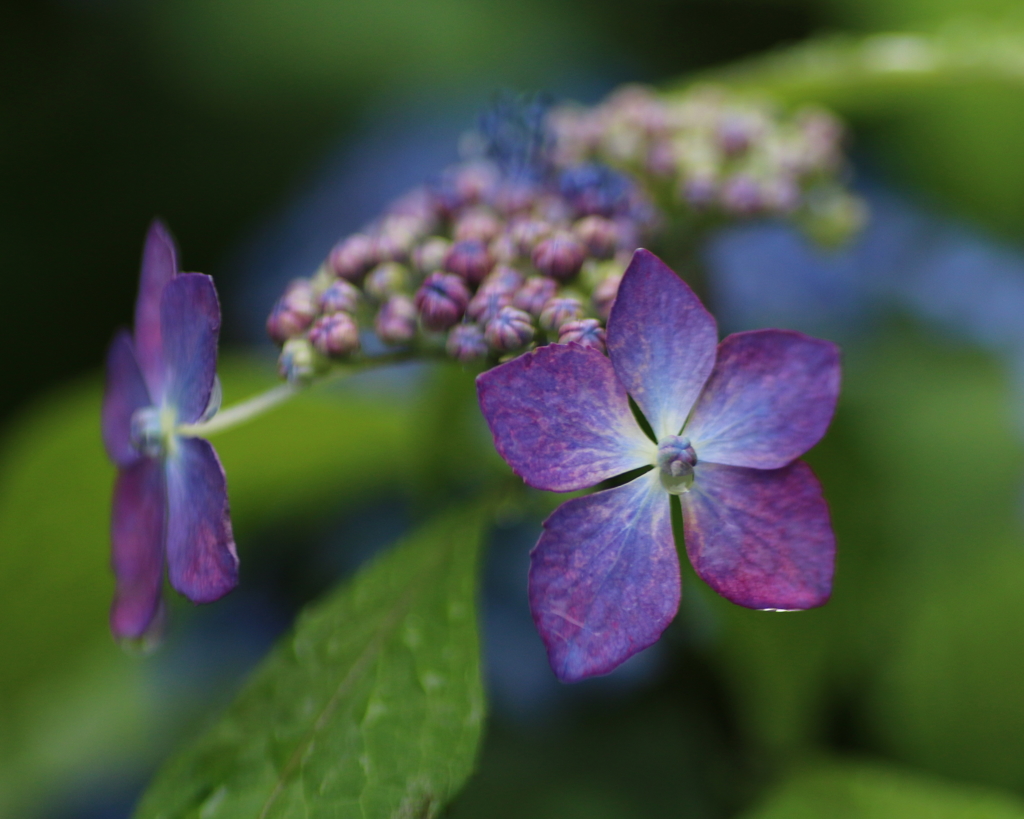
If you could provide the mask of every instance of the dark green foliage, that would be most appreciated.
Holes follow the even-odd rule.
[[[445,515],[366,568],[325,600],[310,606],[215,727],[168,765],[143,799],[137,819],[269,817],[433,817],[461,785],[473,767],[484,712],[475,608],[477,556],[483,516],[474,511]]]
[[[743,819],[872,819],[1023,819],[1024,803],[1011,797],[977,788],[952,785],[929,777],[875,765],[831,763],[803,769],[777,789],[759,808],[744,815]]]

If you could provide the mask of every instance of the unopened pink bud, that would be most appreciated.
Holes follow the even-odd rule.
[[[446,353],[460,362],[466,362],[486,356],[488,349],[483,332],[477,324],[458,324],[450,330],[446,344]]]
[[[305,280],[298,280],[292,283],[276,304],[267,320],[267,332],[274,341],[281,343],[304,332],[312,322],[317,312],[317,307],[310,284]]]
[[[423,274],[428,274],[441,269],[450,246],[450,241],[440,237],[430,237],[413,249],[412,260],[415,267]]]
[[[529,257],[539,242],[551,235],[552,227],[548,222],[531,218],[520,218],[511,223],[508,230],[508,235],[515,245],[517,252],[524,257]]]
[[[604,353],[606,348],[606,336],[605,331],[598,320],[590,318],[567,322],[562,325],[559,331],[558,343],[576,343],[582,346],[598,350],[599,352]]]
[[[545,305],[557,292],[557,283],[551,279],[543,276],[533,276],[526,279],[523,285],[515,294],[513,298],[512,306],[538,316]]]
[[[408,256],[414,242],[414,237],[403,233],[384,232],[376,235],[373,240],[373,263],[383,263],[395,261],[404,261]]]
[[[310,342],[317,351],[326,356],[335,357],[342,356],[359,349],[359,336],[358,327],[352,316],[345,312],[336,312],[319,318],[310,329],[309,336]]]
[[[516,244],[511,238],[507,232],[504,232],[489,244],[489,248],[492,256],[497,264],[501,264],[508,265],[516,262],[520,255]]]
[[[579,220],[573,227],[573,232],[582,243],[590,255],[602,259],[611,258],[615,251],[619,240],[619,231],[615,222],[606,218],[596,215],[591,215]]]
[[[535,203],[538,191],[536,185],[528,182],[506,182],[496,191],[494,198],[496,206],[504,213],[509,215],[526,212],[532,208]]]
[[[377,335],[382,341],[388,344],[401,344],[409,341],[415,336],[417,312],[413,299],[405,295],[392,295],[384,304],[375,317],[374,328]]]
[[[514,268],[504,265],[499,265],[480,283],[480,291],[489,290],[498,290],[513,293],[521,287],[524,280],[522,274]]]
[[[503,307],[511,305],[513,293],[495,288],[481,288],[471,299],[467,308],[467,313],[474,321],[485,323],[495,316]]]
[[[336,245],[330,253],[328,261],[330,266],[339,277],[355,282],[360,280],[365,272],[376,262],[374,240],[363,234],[353,234]]]
[[[502,352],[520,349],[533,339],[535,331],[531,316],[527,313],[514,307],[508,306],[503,308],[487,323],[484,333],[485,340],[492,349]]]
[[[428,276],[416,294],[415,305],[423,322],[424,326],[431,330],[445,330],[457,323],[465,313],[470,297],[469,291],[461,276],[437,272]]]
[[[342,279],[337,279],[319,296],[319,308],[324,313],[330,313],[342,311],[351,313],[355,311],[359,303],[360,297],[360,291],[354,285]]]
[[[541,272],[550,277],[560,281],[566,280],[578,273],[586,257],[586,253],[582,244],[568,231],[561,230],[541,242],[535,248],[532,255],[533,264]]]
[[[503,226],[501,221],[494,214],[484,209],[473,209],[465,212],[455,221],[453,234],[456,242],[467,240],[477,240],[488,244],[499,235]]]
[[[564,323],[579,319],[584,315],[584,309],[582,303],[576,297],[563,297],[551,298],[543,308],[539,318],[539,322],[542,328],[550,332],[557,331]]]
[[[364,289],[371,297],[380,301],[386,300],[389,296],[402,291],[409,285],[409,272],[405,266],[395,262],[387,262],[377,266],[367,275],[364,284]]]
[[[500,176],[499,170],[492,164],[484,161],[479,161],[466,164],[456,170],[453,181],[455,190],[462,202],[471,204],[491,198],[498,185]]]
[[[725,181],[721,191],[721,201],[724,208],[737,215],[750,215],[760,210],[764,203],[760,186],[756,180],[746,174],[738,174]]]
[[[447,253],[444,264],[445,269],[460,276],[467,281],[473,283],[478,283],[488,274],[494,265],[494,260],[487,245],[481,241],[473,239],[455,242]]]

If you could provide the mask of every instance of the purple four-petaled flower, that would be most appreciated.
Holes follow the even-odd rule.
[[[103,440],[109,456],[118,468],[112,511],[112,561],[117,586],[111,613],[111,629],[118,638],[135,639],[147,636],[158,619],[165,557],[171,586],[195,603],[211,602],[236,586],[238,562],[230,522],[224,470],[210,442],[181,434],[181,427],[201,420],[215,407],[217,347],[221,310],[211,277],[195,273],[179,273],[176,248],[165,227],[156,221],[150,228],[144,250],[133,335],[123,329],[109,347],[102,417]]]
[[[650,251],[638,250],[624,275],[607,326],[607,355],[572,343],[545,346],[478,376],[479,401],[501,455],[529,485],[549,491],[574,491],[646,466],[647,471],[620,486],[565,502],[545,521],[543,533],[531,555],[529,594],[532,611],[557,677],[568,682],[607,672],[657,640],[677,612],[680,598],[680,569],[672,531],[670,495],[680,499],[686,551],[698,575],[731,602],[754,609],[805,609],[825,604],[831,592],[835,545],[827,506],[812,470],[798,458],[822,437],[833,415],[840,382],[839,353],[834,344],[794,332],[771,330],[737,333],[718,343],[716,323],[687,285]],[[654,432],[654,441],[643,431],[630,408],[631,396]]]

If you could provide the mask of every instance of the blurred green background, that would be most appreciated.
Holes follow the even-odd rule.
[[[670,82],[807,38],[882,31],[1024,33],[1021,3],[920,0],[537,1],[186,0],[167,2],[3,0],[0,9],[0,229],[6,293],[0,339],[7,351],[0,407],[0,817],[123,818],[160,760],[223,703],[294,611],[438,504],[497,478],[502,469],[479,426],[468,376],[443,368],[318,393],[216,441],[228,472],[245,589],[202,611],[176,604],[166,648],[145,660],[122,653],[108,637],[107,503],[112,474],[98,440],[99,363],[110,334],[131,315],[142,235],[154,213],[168,220],[183,249],[183,266],[217,276],[228,317],[222,378],[230,401],[272,381],[271,360],[240,348],[255,333],[246,313],[231,311],[253,288],[237,250],[308,187],[331,154],[402,109],[446,112],[455,135],[496,88],[547,89],[592,101],[621,81]],[[477,777],[449,810],[451,817],[954,817],[1024,817],[1024,458],[1018,405],[1004,361],[905,315],[889,314],[846,347],[846,386],[835,426],[811,457],[832,506],[841,550],[835,597],[819,612],[774,616],[733,608],[687,575],[684,608],[648,669],[517,701],[514,689],[540,685],[502,671],[502,618],[488,620],[495,707]],[[927,82],[775,87],[791,100],[812,96],[835,106],[851,124],[857,160],[887,185],[1015,246],[1024,236],[1024,81],[973,75]],[[497,524],[487,585],[525,603],[523,562],[540,514]]]

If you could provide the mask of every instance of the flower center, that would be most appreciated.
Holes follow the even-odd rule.
[[[670,435],[662,439],[658,446],[657,461],[662,485],[669,493],[678,495],[689,491],[694,479],[694,472],[693,468],[697,461],[696,455],[688,439],[682,436]]]
[[[157,457],[167,452],[170,448],[171,441],[174,431],[176,420],[174,411],[168,407],[149,406],[136,410],[131,417],[130,433],[132,444],[143,454],[150,457]]]

